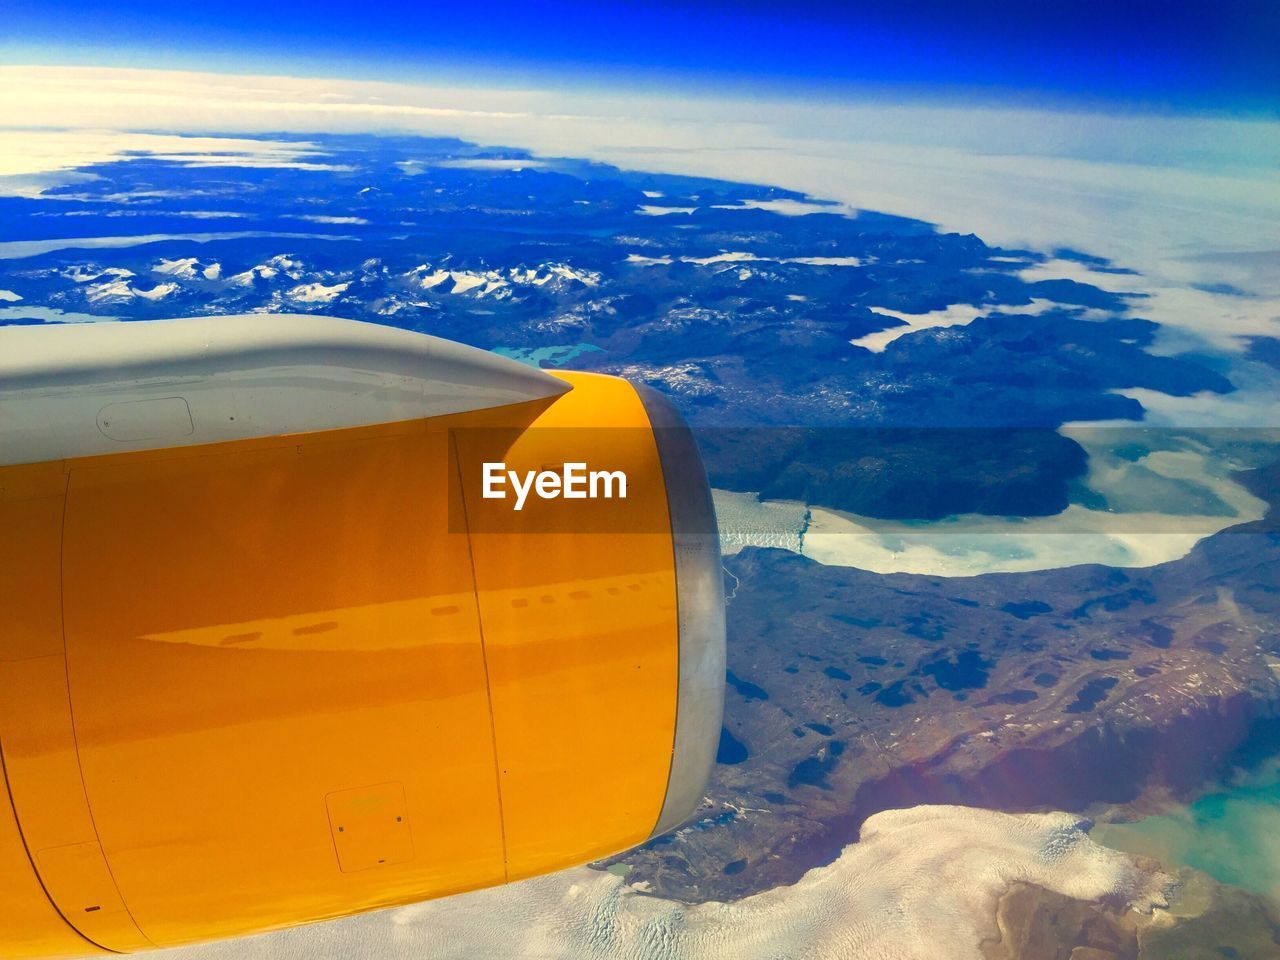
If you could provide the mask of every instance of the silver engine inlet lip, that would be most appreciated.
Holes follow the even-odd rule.
[[[715,513],[706,471],[691,432],[673,403],[650,387],[635,385],[653,429],[665,482],[673,541],[677,595],[679,648],[678,669],[679,679],[675,733],[670,773],[663,807],[651,836],[661,835],[680,825],[696,811],[703,797],[718,747],[723,718],[726,653],[725,608],[722,565]]]

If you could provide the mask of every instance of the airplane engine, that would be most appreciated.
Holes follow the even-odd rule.
[[[500,884],[618,853],[680,824],[699,806],[720,733],[724,674],[723,590],[712,503],[700,457],[680,417],[660,395],[611,376],[543,371],[493,354],[403,330],[311,316],[250,316],[0,329],[0,698],[0,957],[50,957],[133,951],[251,933]]]

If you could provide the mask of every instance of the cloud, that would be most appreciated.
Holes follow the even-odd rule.
[[[0,66],[0,82],[9,94],[0,104],[0,127],[187,131],[404,131],[468,137],[483,143],[524,147],[546,155],[586,156],[632,167],[773,183],[851,206],[921,217],[951,229],[977,232],[990,242],[1041,247],[1086,244],[1106,256],[1179,256],[1229,250],[1280,249],[1280,122],[875,102],[820,102],[786,98],[626,95],[580,88],[571,92],[79,67]]]
[[[71,130],[0,129],[0,195],[6,192],[5,184],[41,175],[121,160],[130,155],[148,155],[190,164],[216,164],[247,166],[300,166],[307,169],[323,166],[308,162],[306,158],[314,155],[314,145],[309,143],[233,137],[207,137],[127,132],[97,129]],[[21,125],[21,116],[13,116],[12,104],[7,102],[0,109],[0,126]],[[26,116],[28,124],[39,127],[41,119],[57,121],[55,117],[34,116]]]
[[[642,893],[614,874],[580,868],[503,887],[331,923],[154,956],[206,960],[360,955],[392,960],[461,960],[519,958],[546,960],[608,960],[619,957],[671,960],[727,960],[787,956],[824,960],[903,960],[982,960],[981,941],[992,933],[997,898],[1015,882],[1030,883],[1077,899],[1115,898],[1144,911],[1164,905],[1169,877],[1137,867],[1128,857],[1092,842],[1078,818],[1067,814],[1013,814],[951,806],[924,806],[876,814],[863,825],[859,842],[847,847],[834,863],[810,871],[800,881],[732,903],[681,904]]]
[[[945,229],[976,233],[991,243],[1042,250],[1068,246],[1113,258],[1139,270],[1149,286],[1189,289],[1240,271],[1212,257],[1280,250],[1280,124],[1274,121],[886,102],[624,94],[581,87],[572,91],[509,89],[85,67],[0,66],[0,128],[182,131],[409,132],[464,137],[481,143],[522,147],[546,156],[581,156],[639,169],[769,183],[853,208],[881,210],[925,219]],[[246,162],[272,164],[324,162],[307,156],[309,145],[238,140],[164,145],[158,140],[132,141],[133,147],[180,156],[187,162]],[[45,142],[42,163],[13,169],[21,138],[0,139],[1,172],[30,174],[118,155],[129,146],[63,133],[73,141]],[[1265,331],[1273,331],[1277,300],[1247,308]],[[1168,301],[1172,318],[1195,308]]]

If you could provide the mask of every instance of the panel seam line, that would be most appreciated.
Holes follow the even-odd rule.
[[[509,861],[503,797],[502,780],[493,696],[485,635],[479,583],[471,537],[471,532],[462,473],[461,458],[454,430],[450,429],[448,433],[459,489],[459,500],[462,509],[467,555],[472,577],[472,588],[475,599],[477,624],[485,683],[485,693],[488,709],[499,819],[500,835],[503,858],[503,873],[504,883],[510,883]]]

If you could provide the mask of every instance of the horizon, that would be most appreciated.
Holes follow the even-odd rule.
[[[1003,0],[961,6],[928,0],[904,16],[900,6],[870,1],[843,10],[804,0],[781,9],[762,3],[681,2],[592,4],[569,0],[533,4],[503,1],[478,8],[390,3],[352,15],[349,6],[325,0],[308,6],[308,18],[270,21],[248,0],[221,0],[193,10],[137,0],[104,11],[86,0],[42,4],[19,0],[8,5],[6,39],[0,41],[0,63],[177,69],[204,72],[479,86],[513,83],[520,87],[693,95],[820,98],[829,104],[865,101],[1119,112],[1161,115],[1280,119],[1280,6],[1248,0],[1207,5],[1105,4],[1095,0],[1065,8],[1026,6]]]

